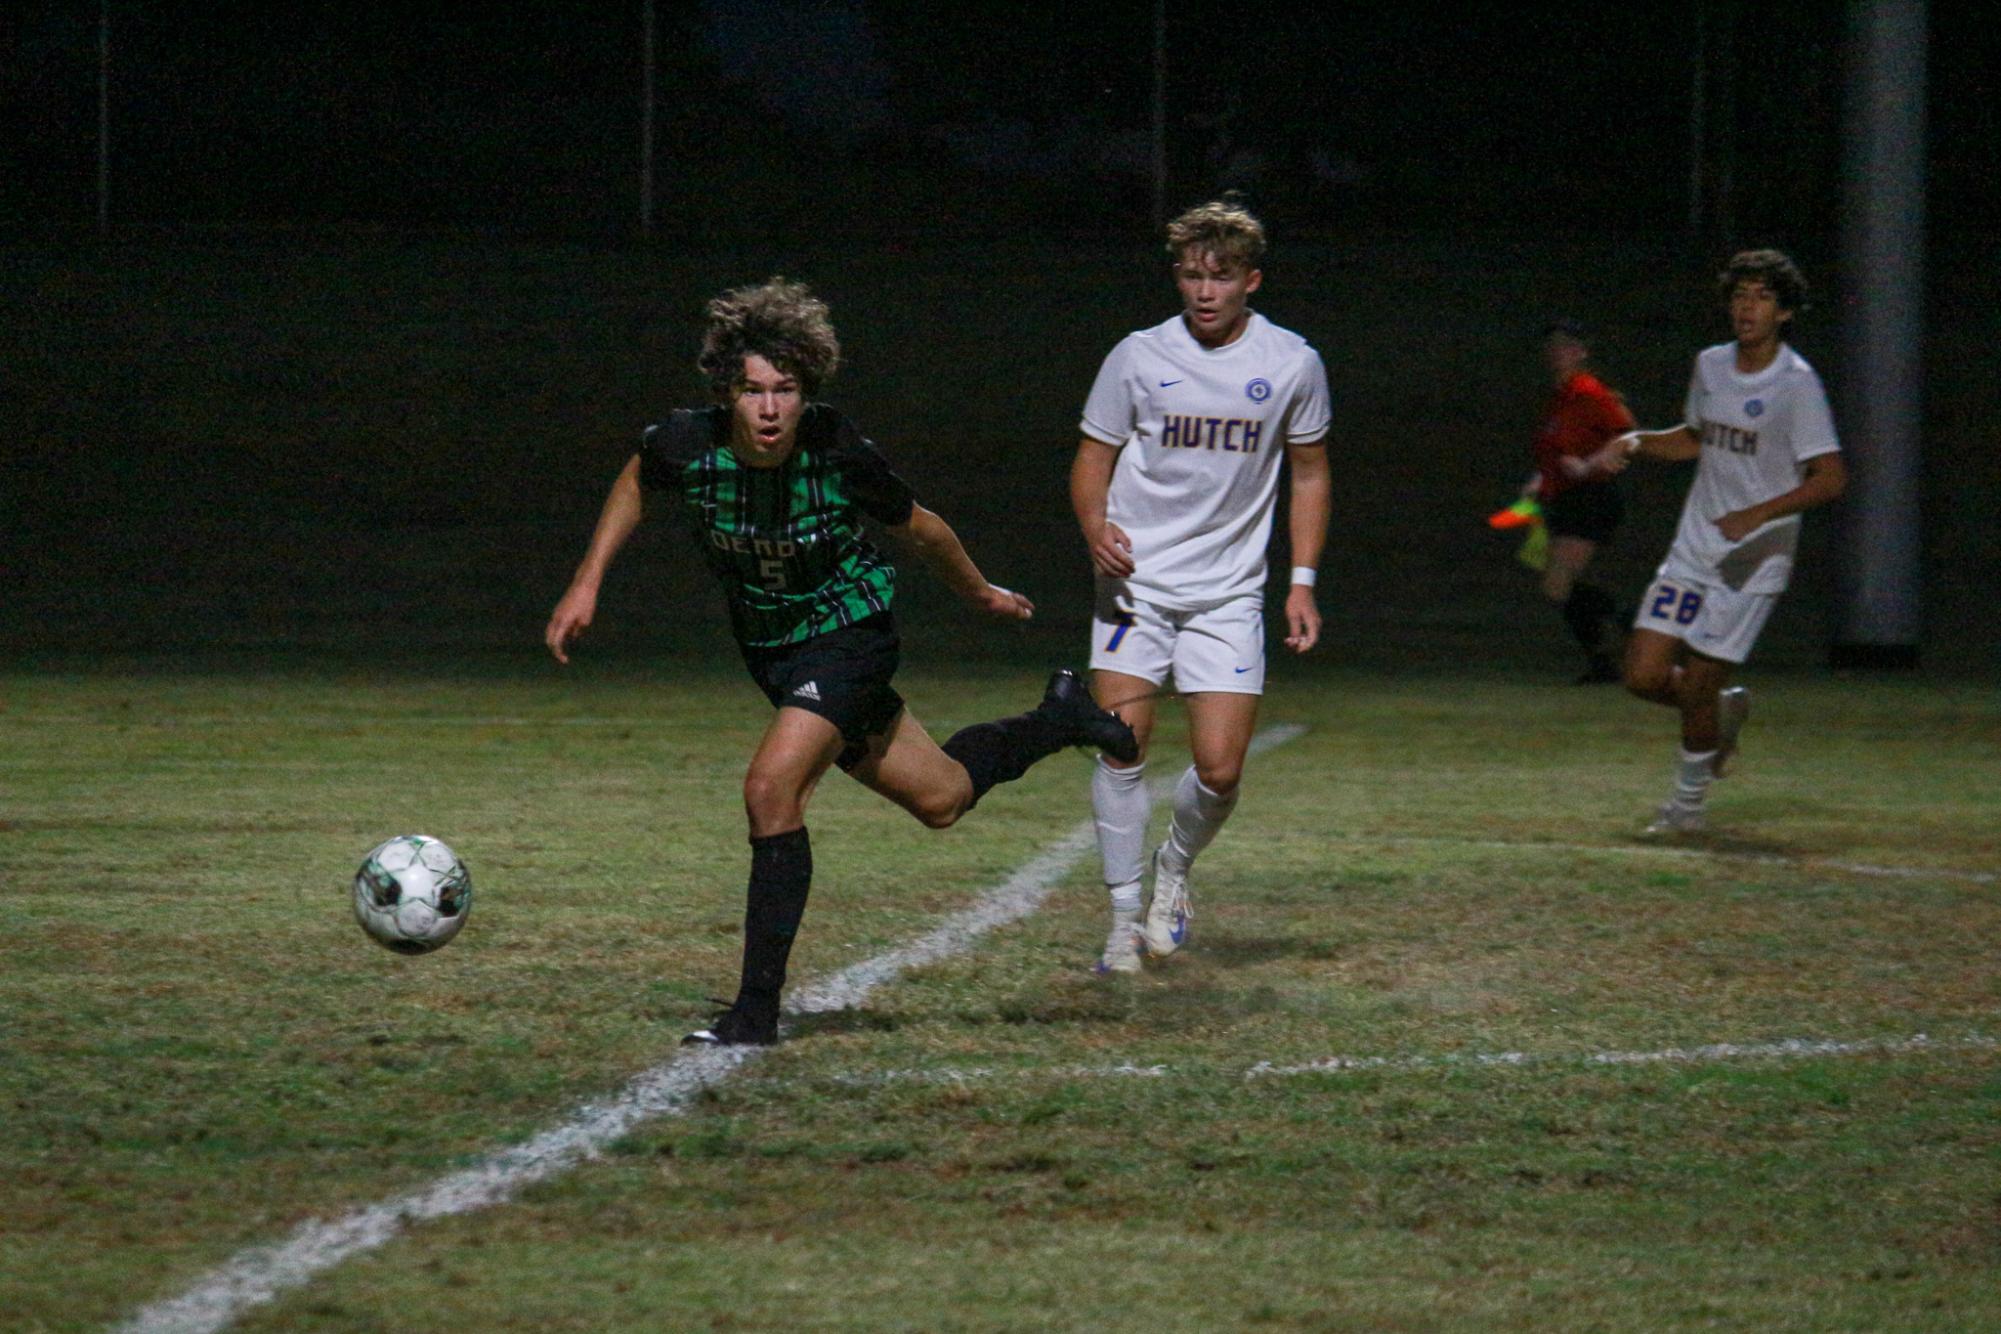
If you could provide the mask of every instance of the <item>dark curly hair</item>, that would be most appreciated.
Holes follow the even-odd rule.
[[[797,379],[807,396],[814,396],[840,364],[840,349],[828,307],[803,284],[774,277],[763,283],[732,289],[712,299],[707,306],[707,326],[697,364],[717,402],[727,402],[737,390],[746,356],[761,356],[778,369]]]
[[[1747,281],[1761,282],[1773,291],[1781,309],[1795,313],[1804,311],[1809,303],[1807,282],[1789,256],[1775,249],[1753,249],[1739,252],[1732,257],[1718,278],[1718,290],[1726,304],[1737,284]]]

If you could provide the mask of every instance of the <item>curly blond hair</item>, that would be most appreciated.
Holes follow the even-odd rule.
[[[775,276],[763,283],[731,289],[712,299],[706,307],[707,324],[697,365],[718,402],[730,400],[743,376],[744,358],[759,355],[778,369],[798,379],[807,396],[815,395],[840,365],[840,348],[827,305],[803,285]]]
[[[1167,250],[1173,262],[1178,262],[1192,250],[1199,256],[1212,256],[1225,267],[1256,269],[1265,251],[1266,239],[1262,224],[1236,199],[1227,196],[1187,210],[1167,225]]]

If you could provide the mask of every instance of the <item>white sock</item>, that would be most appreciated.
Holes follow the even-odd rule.
[[[1703,805],[1713,775],[1712,763],[1717,751],[1691,752],[1685,749],[1680,750],[1674,794],[1674,800],[1685,808]]]
[[[1115,909],[1122,906],[1121,894],[1130,887],[1134,910],[1138,907],[1139,885],[1144,873],[1145,842],[1151,811],[1151,800],[1145,781],[1143,763],[1122,769],[1109,766],[1101,756],[1095,763],[1091,786],[1091,797],[1103,867],[1103,880],[1111,891]]]
[[[1233,789],[1228,795],[1218,794],[1201,783],[1192,764],[1178,782],[1174,796],[1173,815],[1163,857],[1179,870],[1185,870],[1199,853],[1212,841],[1235,806],[1240,789]]]

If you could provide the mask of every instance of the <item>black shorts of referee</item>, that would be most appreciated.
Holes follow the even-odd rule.
[[[1579,538],[1603,545],[1610,540],[1623,518],[1624,504],[1616,485],[1610,481],[1591,481],[1574,484],[1543,504],[1543,518],[1550,536]]]

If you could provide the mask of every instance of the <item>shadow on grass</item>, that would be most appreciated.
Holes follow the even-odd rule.
[[[1110,1025],[1130,1022],[1131,1015],[1123,979],[1103,980],[1074,992],[1046,997],[997,999],[991,1008],[939,1011],[900,1009],[893,1007],[853,1008],[786,1017],[789,1034],[796,1038],[897,1032],[905,1028],[941,1022],[957,1027]]]
[[[1327,940],[1292,937],[1247,937],[1216,933],[1207,935],[1190,948],[1199,951],[1186,962],[1200,962],[1214,968],[1233,970],[1257,967],[1289,959],[1318,961],[1334,958],[1337,952]],[[1169,961],[1156,971],[1162,975],[1175,966]]]
[[[1658,837],[1636,835],[1625,841],[1624,846],[1651,849],[1671,849],[1691,854],[1712,853],[1722,856],[1744,858],[1767,858],[1804,864],[1811,859],[1828,855],[1831,850],[1823,847],[1809,848],[1751,834],[1714,829],[1701,832]]]

